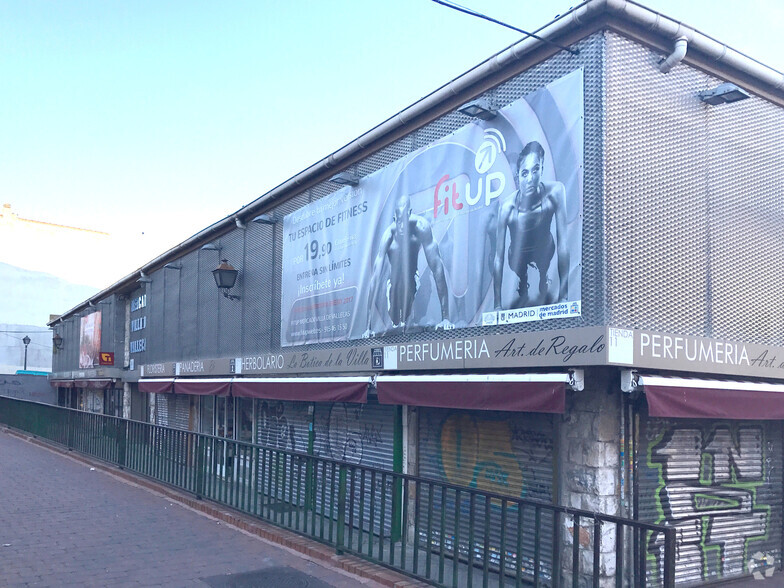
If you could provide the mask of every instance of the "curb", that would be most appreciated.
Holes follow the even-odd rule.
[[[322,562],[356,576],[367,579],[391,588],[426,588],[432,585],[396,572],[390,569],[352,555],[336,555],[335,549],[285,529],[271,525],[243,513],[226,508],[205,500],[201,500],[165,485],[96,460],[20,431],[3,426],[4,431],[18,438],[92,467],[126,482],[159,494],[185,507],[223,522],[239,530],[302,554],[318,562]]]

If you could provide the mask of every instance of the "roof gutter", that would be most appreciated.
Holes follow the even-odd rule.
[[[47,324],[51,326],[66,317],[87,307],[90,302],[98,301],[118,290],[132,286],[142,272],[151,272],[179,255],[191,250],[210,237],[219,236],[236,227],[236,219],[248,221],[245,216],[258,213],[303,186],[310,185],[334,173],[340,167],[349,165],[361,154],[378,148],[396,136],[414,130],[429,113],[436,112],[442,103],[459,98],[469,100],[477,93],[475,89],[482,81],[522,60],[533,51],[564,33],[581,29],[601,15],[608,14],[630,22],[676,42],[674,53],[664,61],[672,60],[671,69],[682,49],[684,58],[687,46],[713,59],[716,63],[749,76],[780,93],[784,91],[784,75],[698,31],[630,0],[588,0],[533,33],[546,40],[527,37],[503,50],[420,100],[248,204],[157,257],[124,278]]]
[[[725,67],[754,78],[762,84],[780,92],[784,90],[784,74],[690,27],[682,23],[630,0],[596,0],[597,3],[604,4],[608,12],[672,40],[685,39],[690,47]]]

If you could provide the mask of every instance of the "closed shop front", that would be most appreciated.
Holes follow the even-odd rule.
[[[757,567],[780,562],[782,517],[782,446],[781,423],[776,421],[746,421],[648,418],[642,417],[636,459],[637,468],[638,518],[644,521],[676,526],[677,531],[676,584],[688,584],[736,577],[752,573]],[[649,575],[657,576],[657,568],[662,556],[662,537],[652,536],[648,538]]]
[[[122,388],[109,388],[104,390],[103,409],[103,413],[111,416],[122,417],[123,411],[123,392]]]
[[[321,457],[343,461],[359,466],[390,472],[394,471],[394,457],[402,453],[402,447],[395,447],[395,436],[394,432],[398,408],[391,406],[379,405],[374,397],[369,397],[367,403],[360,404],[337,403],[316,405],[314,424],[314,454]],[[378,472],[374,474],[366,471],[363,482],[360,472],[356,470],[353,485],[353,496],[349,496],[349,505],[353,504],[353,520],[364,519],[365,529],[372,519],[374,534],[382,533],[386,536],[390,534],[393,494],[393,478]],[[326,495],[322,505],[322,496],[316,495],[317,505],[328,513],[333,505]],[[387,506],[382,512],[382,504]]]
[[[552,502],[554,481],[554,417],[550,414],[491,411],[472,411],[436,408],[420,408],[419,413],[419,475],[485,492]],[[485,525],[489,526],[489,550],[490,566],[499,566],[502,541],[501,509],[499,500],[490,501],[488,512],[483,497],[477,501],[473,532],[471,536],[469,498],[465,495],[457,505],[453,494],[447,492],[445,510],[449,529],[454,516],[460,516],[460,550],[466,557],[472,552],[480,563],[484,550]],[[520,513],[514,508],[507,511],[506,537],[516,537],[520,516],[526,528],[533,529],[535,514],[533,508]],[[523,537],[520,564],[523,576],[532,575],[534,550],[533,532]],[[420,508],[420,538],[425,541],[430,527],[431,543],[438,549],[440,529],[437,521],[427,521],[429,508]],[[517,546],[504,541],[504,559],[508,572],[513,572],[517,559]],[[549,513],[541,512],[540,528],[547,543],[552,540],[552,519]],[[551,550],[545,550],[541,564],[544,575],[549,576],[551,568]],[[437,513],[441,508],[441,493],[435,491],[431,502]],[[431,498],[423,488],[423,494],[416,499],[429,507]],[[456,538],[449,537],[444,540],[450,542]]]
[[[91,388],[83,388],[82,393],[83,405],[82,410],[94,413],[103,413],[104,408],[104,395],[103,390],[98,390]]]
[[[258,400],[257,435],[259,444],[272,448],[305,453],[330,460],[344,461],[354,465],[392,471],[395,453],[394,440],[395,407],[379,405],[373,398],[364,403],[317,403],[274,400]],[[368,498],[373,488],[376,494],[374,521],[380,524],[380,496],[384,491],[391,505],[392,480],[385,480],[379,475],[373,479],[366,474],[364,488],[357,474],[354,487],[354,516],[359,517],[360,495],[364,493]],[[324,493],[317,492],[314,497],[317,509],[326,515],[333,511],[337,488],[332,486],[333,470],[320,464],[315,475],[328,485]],[[277,474],[266,480],[271,494],[280,494],[291,474],[292,460],[287,458],[276,463]],[[385,532],[389,532],[391,510],[386,509]],[[367,521],[371,515],[369,506],[365,506],[361,515]],[[298,474],[298,464],[294,462],[294,477]]]
[[[195,408],[192,408],[193,398],[189,395],[165,394],[158,394],[156,401],[157,420],[156,424],[182,430],[195,430]]]
[[[344,461],[352,464],[393,471],[395,407],[383,406],[371,401],[367,403],[315,403],[274,400],[258,400],[257,439],[260,445],[274,448],[311,454],[323,458]],[[309,433],[312,428],[313,432],[312,448],[310,448]]]
[[[643,401],[636,419],[639,424],[635,453],[635,506],[638,520],[676,527],[676,585],[688,585],[746,576],[781,565],[782,531],[782,421],[720,418],[670,418],[664,413],[685,412],[657,404],[659,400],[651,389],[647,405]],[[647,575],[653,586],[661,583],[660,567],[663,555],[663,537],[649,534],[647,541]],[[739,391],[735,413],[743,414],[742,404],[754,403],[753,395],[744,397]],[[707,407],[714,412],[719,404],[718,400]],[[689,398],[689,390],[679,396]]]

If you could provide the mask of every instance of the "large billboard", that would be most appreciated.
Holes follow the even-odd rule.
[[[80,343],[79,368],[91,368],[99,366],[99,360],[101,344],[101,312],[99,311],[82,317],[80,321]]]
[[[354,339],[430,329],[447,329],[578,316],[581,312],[583,136],[583,71],[579,69],[508,105],[489,120],[477,120],[360,180],[285,217],[282,273],[281,342],[283,346]]]

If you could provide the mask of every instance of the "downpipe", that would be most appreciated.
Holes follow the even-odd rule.
[[[676,39],[673,52],[661,62],[659,67],[661,72],[666,74],[674,67],[680,63],[687,53],[688,41],[684,35]]]

